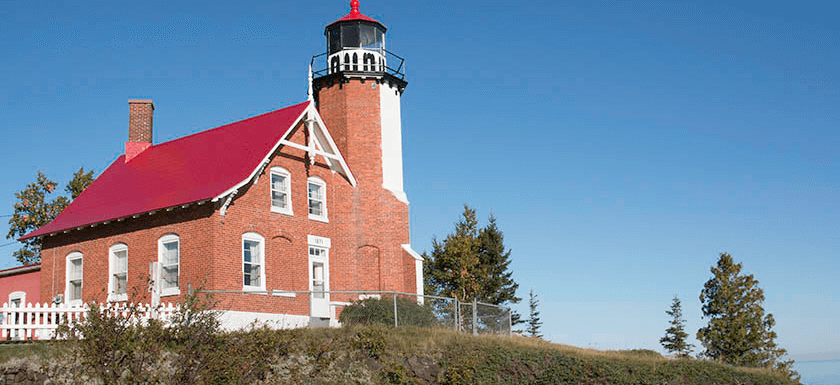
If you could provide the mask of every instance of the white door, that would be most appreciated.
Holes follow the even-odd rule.
[[[330,318],[329,299],[329,274],[328,249],[309,245],[309,271],[311,298],[311,317]]]

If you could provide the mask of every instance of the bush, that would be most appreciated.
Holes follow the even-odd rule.
[[[70,351],[81,365],[83,374],[90,378],[100,379],[104,384],[135,383],[149,383],[158,381],[160,374],[148,369],[160,361],[163,346],[167,338],[163,325],[155,319],[144,323],[140,321],[140,314],[145,310],[134,304],[118,310],[103,308],[92,302],[86,317],[81,321],[70,326],[62,325],[58,330],[59,335],[69,340],[73,347]]]
[[[369,298],[358,301],[344,308],[339,318],[343,325],[351,326],[356,325],[369,325],[373,324],[394,325],[394,297],[388,297],[380,299]],[[436,317],[430,307],[418,304],[414,298],[397,297],[398,326],[411,326],[430,327],[435,325]]]

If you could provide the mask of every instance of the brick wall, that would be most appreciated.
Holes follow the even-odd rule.
[[[84,255],[83,300],[103,302],[107,299],[109,247],[121,242],[128,246],[128,298],[148,302],[146,286],[150,262],[158,260],[157,242],[160,237],[174,233],[180,236],[180,296],[163,297],[162,301],[176,301],[186,294],[188,282],[193,288],[243,290],[242,234],[249,232],[257,233],[265,239],[265,258],[264,275],[267,290],[309,290],[308,235],[330,238],[330,290],[384,290],[415,291],[413,260],[399,246],[409,242],[408,207],[382,187],[378,90],[371,88],[372,81],[362,83],[357,80],[343,85],[322,89],[320,93],[321,112],[331,134],[344,155],[357,182],[355,189],[343,175],[331,171],[322,157],[316,157],[315,165],[310,165],[303,151],[285,147],[273,157],[256,182],[241,188],[224,216],[219,215],[220,202],[156,213],[44,238],[41,284],[42,299],[64,292],[66,255],[77,250]],[[215,296],[219,309],[309,315],[309,301],[305,294],[290,298],[256,294],[224,294]],[[293,215],[271,212],[270,207],[270,169],[276,165],[290,171]],[[328,223],[308,218],[307,179],[315,175],[326,182]],[[306,131],[300,126],[294,129],[288,139],[298,143],[307,143]],[[332,301],[348,300],[348,296],[332,295]]]

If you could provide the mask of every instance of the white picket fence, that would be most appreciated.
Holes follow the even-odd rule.
[[[61,323],[71,324],[84,319],[87,315],[89,308],[88,304],[73,306],[65,304],[29,304],[20,307],[4,303],[0,309],[0,340],[36,340],[51,339],[56,337],[56,330]],[[133,312],[136,319],[141,322],[154,318],[163,321],[167,321],[175,311],[176,306],[171,303],[167,303],[155,308],[149,305],[141,304],[136,305],[137,311]],[[100,304],[101,309],[127,317],[131,315],[134,304],[118,303]]]

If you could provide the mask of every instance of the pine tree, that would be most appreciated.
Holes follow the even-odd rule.
[[[541,338],[544,336],[540,334],[542,323],[539,317],[539,312],[537,309],[539,302],[535,293],[532,288],[529,294],[529,318],[527,322],[527,327],[526,332],[530,337]]]
[[[478,300],[477,295],[479,291],[479,242],[478,237],[479,233],[475,210],[465,205],[461,220],[455,224],[455,232],[449,235],[441,242],[433,238],[433,249],[431,255],[424,254],[425,263],[424,268],[425,292],[434,295],[457,298],[461,302],[469,302],[474,299]]]
[[[51,222],[77,196],[93,181],[93,172],[84,173],[84,168],[80,168],[66,188],[71,197],[59,196],[49,202],[47,198],[55,191],[57,184],[49,179],[38,170],[35,182],[28,184],[25,189],[14,194],[18,201],[14,205],[14,212],[9,222],[9,231],[6,238],[11,239],[20,237]],[[12,254],[21,264],[26,265],[40,263],[41,237],[27,239],[22,241],[23,247]]]
[[[675,294],[670,310],[665,312],[672,318],[670,322],[671,326],[667,328],[665,336],[660,339],[662,346],[669,352],[674,353],[683,358],[688,357],[693,350],[693,345],[686,342],[688,335],[684,329],[685,320],[682,317],[681,302]]]
[[[751,275],[741,274],[742,264],[734,262],[732,256],[722,252],[716,266],[711,267],[712,276],[705,284],[700,296],[704,318],[708,318],[708,324],[697,332],[697,339],[705,346],[704,356],[732,365],[769,368],[783,373],[791,378],[798,378],[798,374],[792,370],[793,360],[781,361],[782,357],[786,355],[786,350],[777,346],[775,342],[776,333],[772,331],[775,321],[772,314],[765,315],[762,305],[765,298],[762,289],[758,287],[758,281]]]
[[[519,285],[512,279],[512,273],[509,269],[511,250],[505,250],[503,233],[498,229],[495,216],[491,214],[487,225],[479,231],[479,265],[481,270],[480,274],[483,278],[480,283],[477,296],[481,301],[493,304],[518,303],[522,300],[515,295]],[[523,322],[517,312],[512,311],[511,318],[511,327]]]
[[[498,305],[509,303],[517,303],[522,299],[515,296],[518,285],[512,278],[512,273],[509,269],[511,251],[505,249],[503,242],[503,233],[498,229],[495,218],[491,215],[487,226],[479,229],[475,211],[465,204],[461,220],[455,224],[455,232],[449,235],[441,242],[434,238],[432,254],[423,254],[426,261],[424,268],[425,291],[430,294],[451,297],[457,297],[459,301],[468,302],[475,300]]]

